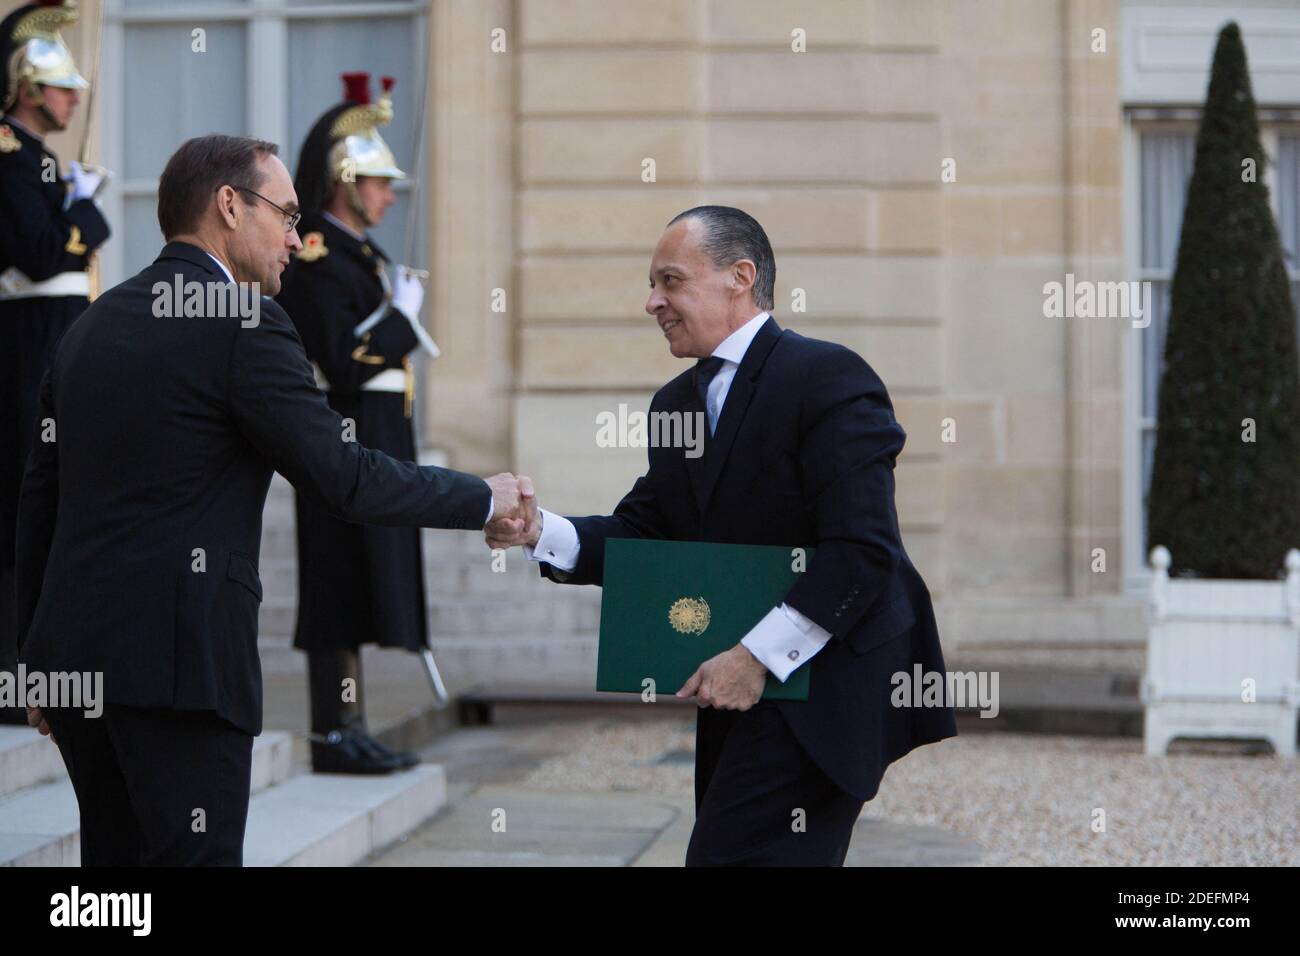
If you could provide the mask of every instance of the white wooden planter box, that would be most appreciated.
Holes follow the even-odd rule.
[[[1162,756],[1174,738],[1249,738],[1269,740],[1279,756],[1295,757],[1297,707],[1300,702],[1300,550],[1290,549],[1285,558],[1286,580],[1171,579],[1167,574],[1172,555],[1161,545],[1151,551],[1152,569],[1148,654],[1141,696],[1145,706],[1145,753]]]

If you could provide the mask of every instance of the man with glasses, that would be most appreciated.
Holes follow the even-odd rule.
[[[261,516],[273,469],[343,519],[376,524],[479,530],[489,520],[521,530],[519,480],[507,473],[488,479],[399,460],[356,443],[343,419],[325,403],[289,317],[270,298],[261,299],[257,324],[218,314],[159,317],[158,298],[177,285],[256,284],[271,296],[300,241],[294,226],[298,199],[274,143],[213,134],[188,141],[170,159],[159,182],[158,219],[167,243],[156,262],[99,298],[68,331],[41,386],[40,418],[53,424],[47,439],[36,442],[25,476],[19,510],[17,554],[18,642],[29,671],[102,674],[101,714],[61,705],[32,711],[28,720],[56,739],[79,800],[82,865],[240,865],[249,799],[252,739],[262,728],[262,689],[257,644]]]
[[[250,194],[265,202],[281,213],[284,218],[284,229],[285,233],[296,231],[298,223],[302,220],[302,212],[292,212],[277,204],[254,190],[244,187],[235,187],[246,194]]]
[[[400,266],[389,280],[387,257],[367,231],[379,224],[395,199],[392,182],[406,177],[376,128],[390,120],[392,79],[385,77],[380,101],[370,103],[368,73],[345,73],[345,99],[325,112],[312,127],[300,152],[294,187],[304,210],[302,249],[287,271],[278,301],[293,319],[331,408],[355,423],[358,442],[404,460],[415,459],[413,355],[423,342],[430,355],[437,353],[418,321],[424,291],[420,281]],[[360,647],[367,643],[419,652],[427,648],[425,588],[419,529],[344,522],[307,495],[296,494],[299,602],[293,644],[307,653],[313,770],[322,773],[381,774],[418,764],[417,755],[391,751],[368,733],[364,718]]]

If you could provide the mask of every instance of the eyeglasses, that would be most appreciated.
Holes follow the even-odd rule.
[[[236,186],[235,188],[241,191],[249,193],[262,200],[280,212],[285,218],[285,232],[287,233],[295,229],[302,216],[301,212],[290,212],[259,193],[246,187],[240,187]]]

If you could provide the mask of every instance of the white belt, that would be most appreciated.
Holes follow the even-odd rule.
[[[407,389],[407,379],[406,372],[402,369],[387,369],[368,380],[361,386],[362,390],[405,393]],[[328,391],[329,385],[318,365],[312,363],[317,385],[323,390]]]
[[[0,275],[0,301],[29,298],[78,296],[89,297],[90,291],[90,282],[88,273],[81,271],[68,271],[39,282],[30,279],[16,267],[11,267]]]
[[[362,386],[363,390],[405,393],[407,386],[407,377],[405,371],[401,369],[387,369],[367,381]]]

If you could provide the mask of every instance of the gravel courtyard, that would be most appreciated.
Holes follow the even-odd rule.
[[[1229,865],[1300,866],[1300,764],[1264,754],[1247,755],[1236,745],[1196,744],[1163,758],[1146,758],[1139,739],[972,732],[917,750],[888,769],[877,798],[866,805],[862,818],[943,828],[970,838],[984,848],[981,865]],[[692,794],[692,721],[626,721],[603,719],[591,723],[565,741],[569,752],[546,759],[518,782],[523,789],[568,792],[634,792],[644,795],[688,797]]]

